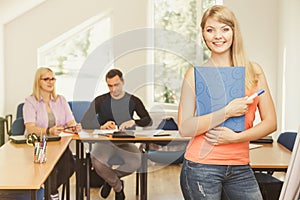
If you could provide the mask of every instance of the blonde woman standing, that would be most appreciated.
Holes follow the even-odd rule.
[[[262,67],[256,63],[249,61],[244,50],[242,38],[239,26],[234,13],[224,6],[213,6],[204,13],[201,24],[203,38],[211,53],[210,59],[201,66],[210,67],[224,67],[245,66],[246,75],[245,82],[245,92],[248,97],[262,87],[265,91],[264,94],[249,101],[246,97],[234,99],[221,109],[205,115],[199,116],[195,116],[196,106],[196,98],[195,87],[194,68],[190,68],[186,73],[182,86],[178,117],[179,131],[182,136],[190,136],[192,137],[186,151],[180,179],[182,192],[185,199],[209,200],[226,199],[237,200],[241,199],[246,200],[258,200],[262,198],[257,182],[249,164],[249,141],[263,137],[271,133],[277,129],[276,116],[274,105]],[[217,126],[229,118],[245,115],[245,130],[238,133],[228,128]],[[257,125],[253,126],[256,108],[258,109],[261,120]],[[209,152],[202,154],[205,149],[204,145],[208,143],[212,146]]]

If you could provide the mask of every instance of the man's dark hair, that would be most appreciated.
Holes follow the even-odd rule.
[[[117,69],[111,69],[111,70],[107,72],[106,76],[106,80],[109,79],[110,79],[116,76],[119,76],[122,81],[123,79],[123,75],[121,71]]]

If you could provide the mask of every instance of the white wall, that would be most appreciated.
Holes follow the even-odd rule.
[[[265,1],[257,0],[241,0],[237,1],[233,0],[224,0],[224,4],[232,10],[235,14],[240,24],[242,32],[246,50],[248,54],[250,60],[256,62],[261,65],[264,71],[267,78],[272,96],[277,110],[280,106],[278,103],[277,82],[278,58],[278,32],[279,28],[278,19],[278,0],[263,0]],[[278,120],[278,130],[280,130],[280,126],[279,116],[277,116]]]
[[[300,124],[300,80],[299,76],[300,72],[300,61],[299,57],[300,49],[300,44],[299,40],[300,32],[300,11],[299,13],[300,5],[300,0],[290,0],[288,1],[280,1],[279,12],[280,17],[279,26],[279,37],[278,60],[279,64],[278,73],[278,90],[279,96],[282,96],[283,98],[279,98],[281,106],[277,109],[280,116],[282,123],[282,131],[292,131],[296,132]]]
[[[4,46],[3,45],[3,39],[4,41],[3,34],[3,27],[4,26],[0,25],[0,117],[4,115],[4,93],[4,82],[5,84],[4,77],[4,65],[3,50]]]
[[[104,12],[111,11],[114,23],[113,28],[113,34],[117,34],[138,28],[146,26],[147,1],[133,0],[122,1],[114,0],[109,1],[101,0],[88,0],[84,1],[62,0],[46,1],[23,15],[8,23],[4,26],[5,42],[5,47],[4,51],[5,57],[5,109],[5,113],[11,113],[15,114],[17,104],[23,101],[31,92],[34,73],[37,67],[37,48],[93,16],[100,14]],[[135,67],[136,63],[145,63],[146,55],[140,55],[129,61],[120,57],[117,64],[129,67]]]
[[[70,29],[91,17],[99,14],[108,10],[112,11],[113,19],[113,32],[115,35],[139,28],[147,27],[147,0],[129,0],[125,1],[113,0],[109,1],[101,0],[71,1],[73,0],[53,0],[46,1],[30,11],[8,23],[4,27],[4,47],[5,68],[4,72],[5,94],[5,100],[4,113],[15,113],[16,107],[18,103],[25,100],[23,99],[31,93],[33,76],[37,66],[36,52],[37,48]],[[299,81],[296,76],[299,71],[299,59],[297,59],[297,52],[299,52],[299,44],[297,37],[299,34],[299,11],[299,0],[286,1],[274,0],[238,0],[224,0],[224,4],[233,10],[236,14],[241,26],[246,48],[250,59],[259,63],[264,68],[276,106],[278,115],[279,133],[282,130],[281,119],[284,119],[284,129],[294,129],[300,120],[299,103],[300,98],[299,87],[295,87],[292,80]],[[124,67],[124,70],[129,71],[142,65],[147,65],[145,53],[136,51],[123,56],[117,60],[116,67]],[[282,91],[283,47],[287,48],[287,53],[285,65],[287,66],[286,91],[286,101],[284,107],[286,111],[286,115],[282,117],[282,106],[281,108],[283,89]],[[146,91],[142,88],[140,92],[141,98],[146,99]],[[135,76],[145,80],[146,74],[139,74]],[[136,42],[133,40],[127,43]]]

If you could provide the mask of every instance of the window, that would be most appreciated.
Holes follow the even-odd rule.
[[[172,105],[176,105],[179,103],[180,93],[183,77],[188,68],[201,63],[209,56],[207,49],[202,49],[201,40],[200,21],[203,10],[215,4],[222,4],[221,0],[204,0],[200,6],[197,0],[180,0],[176,1],[170,0],[153,0],[153,22],[153,26],[155,30],[154,37],[154,49],[152,58],[155,65],[153,74],[154,84],[153,98],[154,103],[160,103]],[[157,34],[158,30],[166,30],[170,34]],[[172,49],[172,45],[179,47],[181,47]],[[170,49],[161,47],[171,47]]]
[[[54,71],[57,78],[56,87],[57,85],[57,93],[65,96],[68,101],[73,100],[75,82],[79,72],[83,64],[91,53],[97,47],[111,36],[111,18],[106,16],[106,17],[97,16],[90,19],[69,31],[54,39],[38,49],[38,66],[46,66],[50,68]],[[104,87],[99,87],[95,90],[104,90]]]

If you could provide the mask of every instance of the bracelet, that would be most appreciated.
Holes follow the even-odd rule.
[[[46,135],[50,135],[50,129],[49,126],[46,130]]]

